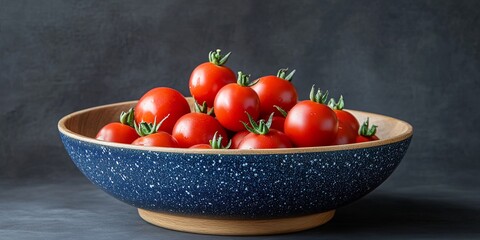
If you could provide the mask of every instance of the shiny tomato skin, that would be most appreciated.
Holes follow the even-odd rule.
[[[171,135],[167,133],[162,131],[163,132],[159,132],[142,137],[137,138],[137,139],[130,144],[134,145],[145,146],[166,147],[171,147],[175,148],[179,147],[177,142]]]
[[[278,116],[274,116],[272,119],[272,122],[271,129],[275,129],[280,131],[283,132],[284,132],[284,128],[285,118],[283,117]]]
[[[275,112],[275,115],[281,116],[281,113],[273,106],[275,105],[280,107],[284,110],[288,112],[297,102],[297,93],[295,88],[291,82],[276,76],[266,76],[258,79],[258,82],[251,87],[258,94],[260,101],[260,109],[262,115],[269,115],[273,112]]]
[[[238,147],[238,149],[264,149],[285,148],[291,148],[292,144],[288,137],[283,133],[279,131],[274,129],[270,129],[270,130],[266,135],[251,133],[245,136]]]
[[[219,66],[210,62],[206,62],[201,64],[194,69],[190,77],[189,84],[189,89],[192,96],[201,104],[205,101],[209,107],[213,106],[215,97],[220,89],[227,84],[236,82],[236,76],[234,72],[229,68],[224,66]]]
[[[152,89],[143,95],[138,102],[135,108],[135,121],[139,123],[143,122],[152,123],[156,120],[157,123],[161,121],[168,115],[168,117],[162,124],[159,129],[159,131],[164,131],[171,134],[174,125],[180,117],[190,112],[190,108],[188,103],[184,96],[181,93],[174,89],[165,87],[159,87]]]
[[[350,124],[345,122],[339,121],[338,129],[336,137],[332,144],[334,145],[338,145],[354,143],[356,142],[357,133],[358,132],[354,130]]]
[[[225,146],[228,144],[228,136],[225,130],[219,122],[213,117],[204,113],[199,113],[195,112],[193,113],[189,113],[179,118],[174,127],[172,131],[172,135],[177,141],[180,147],[187,148],[197,144],[208,144],[213,137],[216,131],[219,134],[217,135],[222,136],[222,145]]]
[[[231,144],[231,149],[238,149],[238,147],[243,140],[245,136],[249,134],[250,132],[246,130],[238,132],[231,138],[232,143]]]
[[[305,100],[296,104],[288,113],[286,118],[284,127],[285,133],[297,147],[307,147],[331,145],[335,139],[338,129],[338,121],[335,112],[326,105],[318,103],[309,100]]]
[[[374,135],[370,137],[363,136],[361,135],[357,135],[356,138],[356,143],[366,142],[378,140],[380,139],[375,135]]]
[[[214,102],[214,112],[217,119],[226,129],[236,132],[244,130],[245,128],[241,122],[242,121],[246,123],[249,122],[246,112],[248,112],[253,119],[256,121],[260,114],[260,101],[256,92],[249,87],[240,86],[238,83],[232,83],[223,87],[218,93]]]
[[[188,148],[195,149],[212,149],[211,145],[207,144],[197,144],[192,146],[191,146]]]
[[[334,110],[335,114],[336,113],[338,121],[340,122],[344,122],[349,124],[355,132],[358,132],[360,127],[360,125],[358,121],[353,114],[345,110]]]
[[[127,125],[118,122],[114,122],[106,125],[97,133],[96,138],[96,139],[104,141],[111,142],[130,144],[133,141],[139,137],[134,128],[131,127]]]

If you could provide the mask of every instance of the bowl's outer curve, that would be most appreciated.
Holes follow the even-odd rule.
[[[169,213],[225,218],[250,219],[289,217],[319,213],[334,209],[356,200],[379,186],[394,170],[405,154],[412,137],[411,133],[401,140],[360,148],[342,149],[331,151],[317,151],[279,152],[244,154],[208,154],[195,152],[167,151],[151,148],[146,149],[134,148],[121,144],[114,146],[72,136],[61,129],[60,135],[67,151],[76,165],[89,180],[102,189],[116,198],[138,208]]]

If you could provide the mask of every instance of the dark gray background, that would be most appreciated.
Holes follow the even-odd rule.
[[[295,237],[315,238],[323,235],[331,237],[375,236],[424,237],[478,237],[480,224],[479,169],[480,165],[478,127],[480,112],[477,102],[480,86],[480,1],[150,1],[0,1],[0,211],[0,236],[35,238],[87,237],[80,234],[89,231],[98,238],[176,238],[209,237],[177,233],[153,227],[139,220],[134,209],[108,196],[88,183],[69,159],[59,139],[56,124],[61,117],[76,110],[109,103],[137,99],[150,88],[160,86],[174,87],[187,96],[189,75],[194,67],[207,59],[208,51],[218,48],[233,52],[228,65],[234,69],[250,72],[253,77],[275,73],[279,68],[288,67],[297,69],[294,81],[302,98],[306,97],[312,84],[331,91],[333,96],[344,95],[347,108],[375,112],[406,120],[414,126],[414,138],[408,153],[393,175],[378,189],[363,199],[339,212],[334,220],[322,228],[295,235]],[[106,208],[117,214],[105,217]]]

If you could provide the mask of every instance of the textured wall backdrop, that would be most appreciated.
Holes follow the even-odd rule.
[[[187,83],[191,70],[206,59],[208,51],[218,48],[233,52],[229,64],[233,69],[248,71],[254,76],[275,73],[281,66],[298,69],[294,81],[302,98],[306,97],[313,82],[323,89],[329,89],[333,96],[345,95],[347,108],[371,111],[393,116],[410,122],[415,128],[414,140],[404,160],[387,184],[391,186],[405,186],[426,183],[473,185],[480,162],[478,128],[480,113],[477,101],[480,90],[480,1],[210,1],[13,1],[0,1],[0,178],[55,178],[80,175],[63,149],[56,128],[58,119],[71,112],[92,106],[139,98],[148,89],[158,86],[170,86],[188,95]]]

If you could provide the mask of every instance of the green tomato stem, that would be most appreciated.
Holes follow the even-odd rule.
[[[323,94],[320,88],[315,93],[315,85],[312,85],[312,87],[310,93],[310,99],[311,101],[323,104],[325,104],[327,103],[328,95],[329,93],[327,89]]]
[[[367,116],[367,119],[362,125],[359,130],[359,135],[363,136],[368,137],[374,136],[376,134],[377,126],[375,125],[371,125],[373,126],[369,127],[369,119]]]
[[[224,56],[222,56],[220,48],[215,51],[210,51],[209,54],[209,62],[210,62],[218,66],[222,66],[227,62],[229,57],[231,53],[231,52],[228,53]]]

